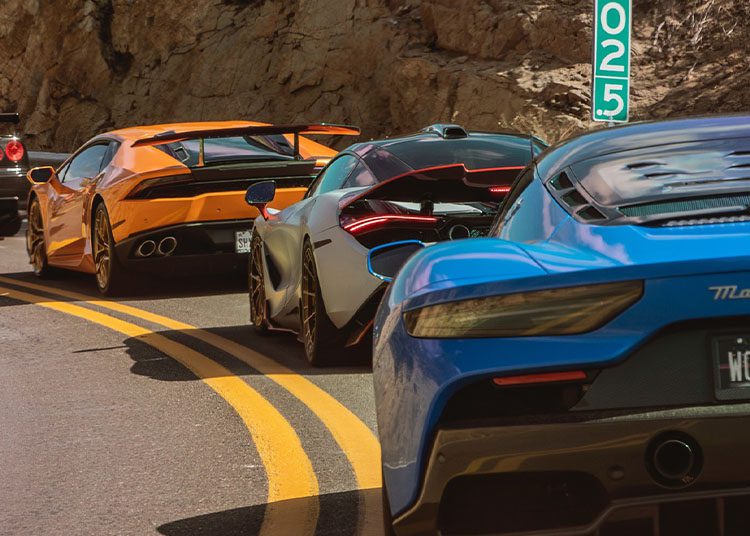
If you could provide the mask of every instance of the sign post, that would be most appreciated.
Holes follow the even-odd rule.
[[[615,122],[627,122],[629,113],[630,73],[630,50],[632,18],[632,0],[595,0],[594,7],[593,77],[592,88],[592,121]]]

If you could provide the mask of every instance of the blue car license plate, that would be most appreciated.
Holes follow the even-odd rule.
[[[740,335],[723,336],[714,338],[713,343],[714,376],[716,399],[721,400],[727,400],[750,399],[750,334],[738,334]]]

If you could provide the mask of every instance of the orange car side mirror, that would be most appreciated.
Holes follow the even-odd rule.
[[[27,179],[34,184],[40,184],[49,182],[56,173],[54,168],[49,166],[45,166],[41,167],[32,168],[27,174]]]

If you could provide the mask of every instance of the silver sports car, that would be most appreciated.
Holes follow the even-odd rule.
[[[386,284],[368,272],[368,251],[376,246],[401,240],[419,240],[426,243],[483,236],[488,232],[500,203],[518,173],[545,145],[539,138],[514,132],[493,133],[469,131],[457,125],[433,125],[414,135],[355,144],[342,152],[323,169],[312,184],[304,199],[279,212],[265,206],[273,199],[275,186],[270,180],[248,188],[247,201],[263,213],[254,222],[249,271],[250,315],[255,328],[262,333],[274,327],[298,332],[310,364],[321,366],[341,360],[344,348],[356,346],[370,337],[373,317]]]

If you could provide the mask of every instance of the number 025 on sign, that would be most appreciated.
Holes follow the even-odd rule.
[[[629,110],[631,18],[631,0],[595,0],[594,35],[593,60],[592,117],[594,121],[627,122]]]

